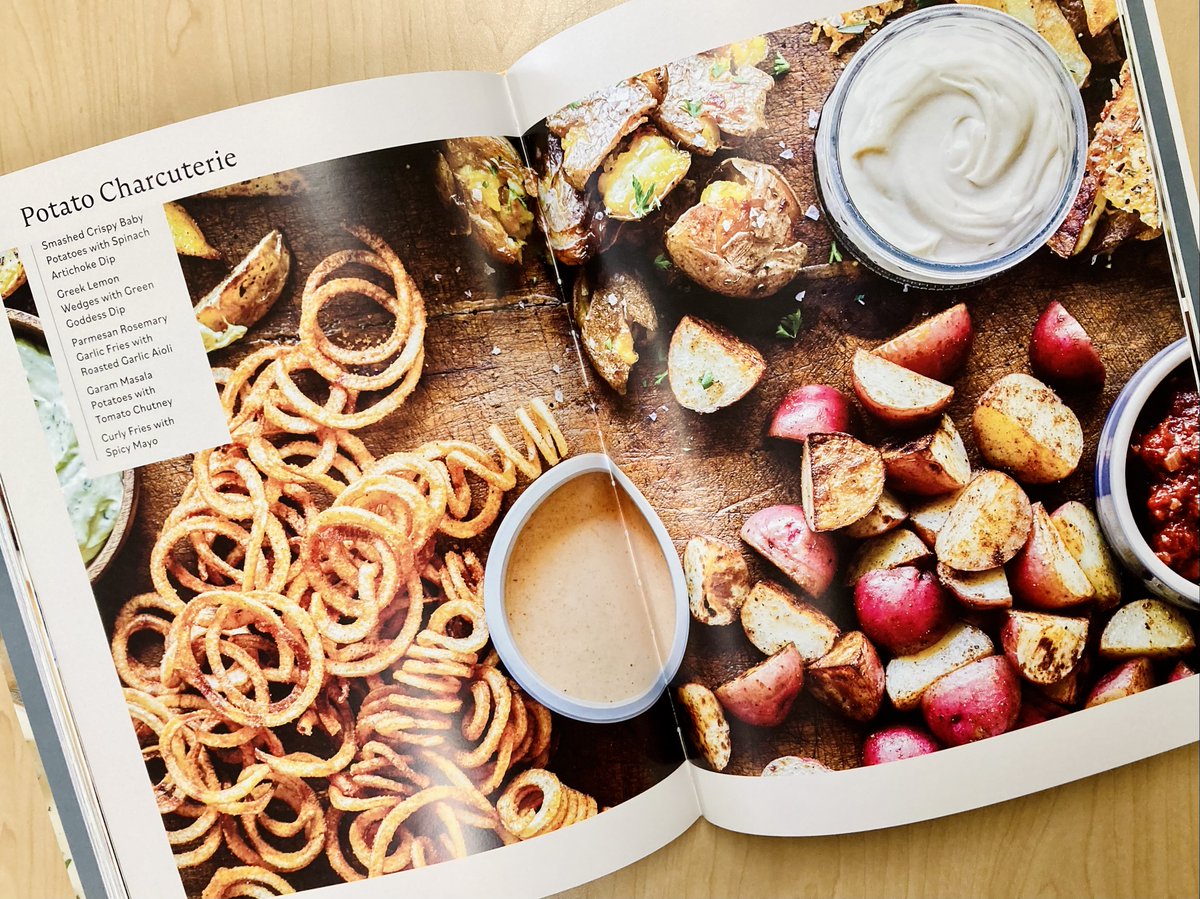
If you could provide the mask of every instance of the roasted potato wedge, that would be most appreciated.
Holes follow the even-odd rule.
[[[985,632],[971,625],[960,623],[952,626],[940,640],[925,649],[910,655],[894,657],[887,665],[885,671],[885,686],[887,694],[895,708],[901,711],[908,711],[918,707],[924,691],[940,677],[970,662],[992,655],[995,647]]]
[[[867,515],[844,528],[843,533],[855,539],[866,539],[882,535],[898,527],[908,519],[908,513],[903,504],[885,487],[874,507]]]
[[[766,777],[775,776],[788,776],[825,773],[832,770],[818,760],[806,757],[788,756],[782,756],[771,761],[764,768],[760,776]]]
[[[1090,665],[1090,655],[1085,654],[1069,674],[1057,682],[1046,685],[1035,685],[1038,693],[1050,700],[1063,706],[1072,707],[1080,705],[1086,697],[1086,689]]]
[[[672,391],[680,406],[699,413],[711,413],[738,401],[757,385],[767,370],[765,360],[757,350],[725,329],[691,315],[682,317],[673,335],[668,350],[668,379]]]
[[[584,190],[589,179],[623,138],[634,131],[647,120],[647,116],[658,104],[654,80],[635,77],[594,93],[558,111],[545,120],[548,129],[562,140],[563,159],[562,168],[569,183],[577,190]]]
[[[15,249],[7,251],[0,251],[0,300],[6,299],[27,282],[26,273],[24,267]]]
[[[673,263],[700,286],[732,298],[762,298],[776,293],[797,276],[807,256],[807,246],[796,238],[796,226],[803,214],[797,198],[782,174],[770,165],[739,158],[724,159],[696,205],[684,212],[666,232],[666,249]]]
[[[692,740],[714,771],[722,771],[728,764],[731,753],[730,729],[722,708],[714,693],[705,686],[695,683],[688,683],[679,688],[676,695],[687,714]]]
[[[624,273],[606,270],[598,284],[585,272],[579,273],[573,289],[573,314],[585,353],[596,371],[614,390],[623,395],[626,391],[631,370],[640,358],[635,346],[635,327],[651,333],[657,329],[657,317],[648,293],[640,280]]]
[[[931,548],[936,544],[938,534],[944,525],[962,490],[953,493],[915,503],[911,507],[909,511],[908,523],[912,530]]]
[[[1050,517],[1065,547],[1078,564],[1092,586],[1097,606],[1103,610],[1114,608],[1121,600],[1121,579],[1116,563],[1111,554],[1096,518],[1086,506],[1076,500],[1061,505]]]
[[[1118,19],[1118,11],[1116,0],[1083,0],[1083,6],[1086,13],[1086,20],[1089,32],[1093,36],[1097,36]]]
[[[269,311],[281,294],[291,268],[291,253],[280,231],[274,230],[267,234],[225,278],[194,306],[194,313],[200,327],[205,349],[209,352],[228,346],[240,338]]]
[[[826,654],[809,665],[806,670],[806,684],[809,690],[818,700],[853,720],[863,722],[871,720],[878,714],[884,694],[885,675],[883,666],[876,649],[860,630],[843,634]]]
[[[774,654],[788,644],[793,645],[804,661],[811,662],[826,654],[832,647],[840,632],[836,624],[817,608],[793,595],[778,585],[768,581],[755,584],[741,609],[740,618],[747,637],[765,655]]]
[[[723,708],[744,723],[757,726],[778,726],[787,716],[804,682],[804,662],[794,646],[787,644],[765,660],[718,687],[715,694]]]
[[[299,170],[291,169],[251,179],[203,192],[197,196],[208,198],[237,198],[294,196],[307,192],[310,186],[307,177]]]
[[[852,360],[852,384],[856,394],[866,410],[885,423],[900,426],[914,425],[928,420],[940,414],[950,403],[954,395],[953,387],[912,371],[864,350],[857,350]]]
[[[972,421],[978,448],[989,464],[1011,471],[1017,479],[1025,483],[1042,484],[1060,480],[1072,474],[1078,466],[1083,451],[1083,431],[1076,414],[1048,386],[1029,375],[1014,373],[1003,377],[986,390],[977,402]]]
[[[938,560],[959,571],[983,571],[1004,565],[1020,551],[1030,534],[1033,518],[1031,506],[1025,493],[1013,479],[1000,472],[988,471],[976,477],[960,492],[954,505],[937,535],[935,550]]]
[[[1142,656],[1125,662],[1101,678],[1095,685],[1088,696],[1085,707],[1090,708],[1148,690],[1155,686],[1153,667],[1150,660]]]
[[[683,554],[683,567],[689,595],[689,605],[694,618],[704,624],[718,626],[731,624],[737,617],[749,593],[749,574],[746,562],[737,548],[713,537],[697,536],[688,541]]]
[[[525,245],[533,229],[534,216],[529,199],[537,193],[536,178],[524,165],[512,144],[505,138],[482,136],[445,140],[440,148],[435,165],[435,182],[440,198],[447,207],[460,211],[468,233],[493,259],[506,264],[520,263]]]
[[[952,420],[946,415],[942,415],[939,425],[934,431],[914,440],[903,443],[886,445],[882,453],[889,486],[899,491],[920,496],[931,496],[951,493],[965,486],[971,480],[971,468],[965,445]]]
[[[635,221],[643,218],[660,208],[663,200],[687,174],[692,158],[686,151],[680,150],[653,128],[643,127],[634,133],[623,148],[609,156],[605,163],[597,184],[607,215],[616,221]]]
[[[793,505],[776,505],[759,510],[745,521],[740,532],[741,538],[769,562],[776,566],[809,595],[818,596],[828,588],[836,572],[838,554],[835,540],[829,535],[812,531],[808,526],[802,507]]]
[[[1005,569],[1000,567],[974,572],[957,571],[944,563],[939,562],[937,566],[938,577],[943,586],[961,603],[968,608],[981,611],[1012,608],[1013,599]]]
[[[1010,611],[1001,633],[1001,644],[1008,659],[1024,678],[1031,683],[1045,685],[1059,682],[1076,668],[1086,648],[1089,628],[1088,619],[1022,611]]]
[[[1016,598],[1033,607],[1052,610],[1076,606],[1094,599],[1094,591],[1090,582],[1065,545],[1059,533],[1041,503],[1034,503],[1032,507],[1032,530],[1025,545],[1015,558],[1010,568],[1011,587]]]
[[[815,531],[838,530],[863,518],[874,509],[883,492],[885,475],[883,458],[878,450],[846,434],[811,434],[804,440],[801,469],[802,504],[810,527]]]
[[[974,340],[974,330],[966,304],[960,303],[935,315],[898,335],[875,349],[874,354],[921,375],[943,382],[954,378],[966,363]]]
[[[863,542],[858,549],[850,562],[846,576],[846,584],[853,585],[871,570],[890,569],[908,565],[918,565],[929,559],[932,555],[928,546],[911,531],[904,527],[900,527]]]
[[[176,202],[167,202],[163,208],[173,239],[176,251],[180,255],[188,256],[210,260],[222,259],[221,253],[209,244],[197,223],[182,205]]]
[[[1101,657],[1109,659],[1126,659],[1139,656],[1153,659],[1172,658],[1184,655],[1195,649],[1195,634],[1186,617],[1176,608],[1159,600],[1144,599],[1129,603],[1117,610],[1104,628],[1100,638],[1099,651]]]

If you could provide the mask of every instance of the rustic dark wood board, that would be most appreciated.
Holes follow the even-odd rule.
[[[1167,252],[1162,240],[1123,246],[1112,261],[1083,257],[1064,262],[1044,249],[1017,268],[986,284],[956,291],[907,291],[852,264],[828,265],[832,236],[822,217],[801,222],[800,233],[809,248],[809,271],[777,296],[759,302],[715,296],[652,263],[662,248],[662,220],[626,226],[616,244],[590,265],[592,270],[633,271],[651,287],[659,313],[659,330],[638,347],[642,356],[623,398],[600,383],[600,418],[608,450],[661,514],[679,550],[695,534],[709,534],[738,545],[740,524],[754,511],[776,503],[799,503],[799,447],[766,437],[771,414],[788,390],[806,383],[830,383],[853,397],[847,370],[855,349],[872,347],[925,316],[962,300],[969,303],[978,338],[950,411],[978,463],[970,428],[971,412],[980,393],[1005,373],[1029,370],[1027,344],[1036,318],[1051,300],[1063,301],[1096,340],[1109,372],[1104,390],[1062,394],[1082,420],[1086,448],[1078,471],[1064,482],[1029,491],[1052,508],[1066,499],[1094,500],[1092,479],[1096,440],[1110,405],[1128,378],[1158,350],[1184,334]],[[818,111],[861,38],[832,58],[824,41],[810,43],[811,29],[803,26],[769,34],[769,59],[778,49],[793,67],[768,95],[766,131],[708,160],[695,157],[683,191],[695,194],[723,157],[738,155],[773,164],[784,173],[803,206],[819,205],[813,178],[813,137],[809,111]],[[667,382],[653,383],[666,366],[666,348],[677,321],[686,312],[722,323],[762,351],[768,363],[767,377],[743,401],[711,415],[698,415],[676,405]],[[805,693],[781,727],[762,730],[731,721],[733,754],[725,773],[755,775],[774,757],[787,754],[815,757],[834,769],[858,766],[865,728],[821,707]],[[717,629],[693,622],[687,653],[677,680],[716,685],[763,659],[736,624]],[[856,627],[849,591],[837,584],[815,602],[844,627]],[[1097,67],[1084,94],[1093,122],[1111,90],[1108,79],[1120,66]],[[773,336],[780,317],[799,308],[805,321],[795,342]],[[786,578],[743,545],[753,577]],[[861,431],[872,442],[895,435],[858,415]],[[661,218],[670,220],[682,209],[679,198],[668,197]],[[525,136],[532,146],[545,138],[543,129]],[[995,636],[999,621],[984,622]],[[886,710],[870,729],[888,719]],[[561,269],[569,283],[575,272]],[[853,547],[843,546],[843,562]],[[1130,578],[1127,589],[1141,590]]]

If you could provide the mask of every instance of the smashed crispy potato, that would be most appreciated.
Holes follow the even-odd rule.
[[[764,38],[759,58],[748,42],[730,47],[725,53],[698,54],[670,64],[666,67],[667,87],[663,100],[654,113],[655,120],[663,131],[688,149],[703,155],[711,155],[722,146],[721,133],[740,138],[759,132],[766,127],[765,108],[767,95],[774,85],[774,78],[755,67],[767,51]]]
[[[796,226],[803,213],[793,190],[776,167],[737,157],[724,160],[716,170],[715,179],[704,189],[699,202],[682,214],[666,233],[666,249],[673,263],[701,286],[729,297],[762,298],[776,293],[797,276],[807,256],[807,246],[796,238]]]
[[[527,240],[533,229],[534,215],[530,208],[529,197],[537,192],[533,173],[524,166],[512,144],[507,139],[484,136],[446,140],[436,160],[435,180],[439,195],[447,206],[461,210],[467,224],[468,232],[492,258],[505,263],[519,263]]]
[[[677,696],[688,715],[693,741],[700,750],[708,764],[716,771],[722,771],[728,764],[731,752],[730,729],[723,710],[714,693],[705,686],[695,683],[688,683],[679,688]]]
[[[291,254],[280,231],[274,229],[259,242],[222,282],[212,289],[194,308],[206,351],[210,352],[228,346],[239,339],[268,312],[280,295],[287,280],[291,265]]]
[[[814,23],[810,43],[816,44],[822,36],[829,38],[830,42],[829,54],[834,55],[839,54],[843,46],[864,33],[868,25],[880,26],[892,14],[903,8],[903,0],[886,0],[882,3],[871,5],[826,19],[820,19]]]
[[[210,245],[196,222],[183,206],[176,202],[164,203],[164,211],[173,239],[176,252],[181,255],[213,260],[222,258],[220,252]]]
[[[658,104],[654,78],[639,76],[621,82],[613,87],[596,92],[563,108],[545,120],[548,129],[561,139],[563,155],[563,171],[570,184],[578,190],[584,190],[588,180],[622,139],[643,124],[651,110]]]
[[[15,250],[0,251],[0,300],[6,299],[26,283],[26,272]]]
[[[657,317],[648,293],[639,280],[620,272],[607,272],[596,282],[581,271],[574,285],[572,310],[585,352],[597,373],[617,392],[624,395],[632,368],[640,358],[635,346],[633,329],[635,325],[651,332],[657,329]]]
[[[306,192],[309,188],[309,181],[300,171],[293,169],[270,174],[203,192],[197,196],[208,198],[283,197],[296,195]]]
[[[563,154],[561,144],[557,136],[549,135],[545,150],[540,159],[540,173],[537,183],[537,190],[540,215],[538,219],[548,246],[558,262],[573,266],[582,265],[595,252],[597,241],[596,224],[607,220],[601,215],[593,216],[588,200],[585,195],[568,181],[563,169]]]
[[[598,185],[606,213],[617,221],[631,221],[643,218],[660,207],[663,199],[686,175],[691,163],[691,154],[680,150],[653,128],[645,127],[634,134],[624,149],[609,156],[598,180]]]

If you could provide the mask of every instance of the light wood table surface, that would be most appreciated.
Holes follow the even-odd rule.
[[[452,68],[501,70],[540,40],[610,5],[613,0],[398,0],[391,2],[206,3],[171,0],[102,3],[85,0],[5,0],[0,6],[0,174],[143,130],[223,108],[328,84],[404,72]],[[608,897],[1097,896],[1196,896],[1198,892],[1198,754],[1196,745],[1031,797],[931,822],[867,834],[799,841],[733,835],[699,821],[683,838],[635,865],[563,895],[581,899]],[[46,811],[35,753],[22,737],[7,690],[0,690],[0,899],[72,896]],[[1175,84],[1187,131],[1194,174],[1197,162],[1197,0],[1158,0]]]

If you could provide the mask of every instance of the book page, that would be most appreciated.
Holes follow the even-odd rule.
[[[885,3],[852,11],[840,3],[656,4],[631,2],[546,42],[508,73],[527,148],[542,178],[543,215],[596,387],[599,423],[613,461],[643,492],[671,537],[685,570],[693,621],[673,688],[705,817],[723,827],[770,835],[824,834],[891,826],[1015,797],[1196,740],[1197,590],[1194,468],[1195,352],[1188,338],[1194,264],[1194,205],[1173,188],[1179,158],[1153,147],[1146,122],[1169,134],[1167,112],[1148,113],[1117,14],[1058,3],[1008,4],[1008,15],[963,5]],[[1032,54],[994,76],[971,60],[1007,48]],[[998,113],[972,79],[986,84],[1028,119]],[[1029,177],[1015,175],[1025,151],[1040,153]],[[956,59],[939,95],[937,60]],[[602,64],[584,65],[593,46],[612,48]],[[1132,622],[1166,641],[1130,637]]]
[[[0,337],[5,419],[13,426],[0,466],[17,552],[11,562],[29,572],[26,613],[48,640],[41,677],[61,691],[118,869],[104,888],[112,894],[190,896],[248,887],[369,896],[396,889],[465,896],[489,882],[507,895],[541,895],[617,869],[672,839],[698,816],[694,791],[652,645],[648,675],[628,688],[641,702],[604,721],[591,716],[597,682],[569,667],[557,673],[585,686],[582,710],[540,702],[523,670],[538,672],[558,632],[524,631],[489,597],[494,576],[501,601],[532,603],[545,624],[545,587],[521,589],[520,577],[551,577],[555,542],[540,542],[553,485],[579,485],[603,451],[591,388],[535,218],[535,184],[521,157],[504,85],[497,76],[402,77],[292,97],[180,124],[5,178],[6,220],[6,327]],[[638,585],[612,478],[601,466],[589,522],[606,578]],[[650,646],[639,595],[630,591],[626,642]],[[328,128],[307,144],[295,130],[327,117]]]

